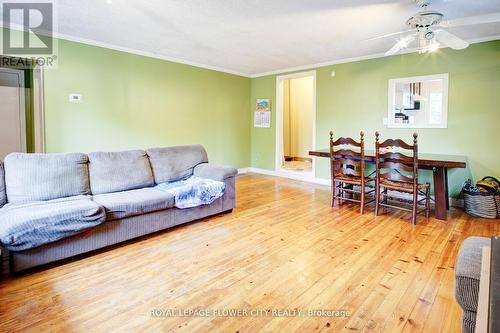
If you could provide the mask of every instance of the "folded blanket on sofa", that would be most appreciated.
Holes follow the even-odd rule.
[[[219,198],[223,196],[225,189],[225,183],[223,182],[193,176],[185,180],[163,183],[156,186],[157,189],[170,193],[175,197],[175,206],[178,208],[190,208],[210,204]]]

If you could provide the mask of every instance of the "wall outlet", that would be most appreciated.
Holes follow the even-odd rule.
[[[383,125],[388,125],[388,119],[389,118],[385,117],[383,119]]]
[[[80,94],[70,94],[69,97],[69,102],[72,103],[82,103],[82,95]]]

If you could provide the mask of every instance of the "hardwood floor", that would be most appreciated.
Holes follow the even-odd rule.
[[[359,215],[357,206],[329,207],[329,188],[285,179],[258,175],[243,175],[237,179],[237,208],[230,214],[218,216],[163,232],[82,258],[0,282],[0,331],[109,332],[113,331],[246,332],[327,332],[350,331],[379,332],[460,332],[461,312],[454,299],[454,262],[460,243],[469,235],[491,236],[499,232],[500,220],[475,220],[458,210],[452,210],[448,221],[419,218],[416,226],[411,226],[409,213],[395,211],[375,218],[371,207],[364,216]],[[251,309],[256,317],[165,317],[151,314],[157,308],[164,316],[168,309],[197,309],[202,310]],[[273,317],[271,310],[294,309],[305,311],[316,309],[348,310],[350,317]]]

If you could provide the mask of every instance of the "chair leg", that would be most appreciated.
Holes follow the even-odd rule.
[[[361,200],[360,205],[361,205],[360,210],[360,214],[362,215],[364,214],[365,198],[365,190],[364,186],[361,186],[361,195],[360,202]]]
[[[340,205],[343,205],[344,203],[344,189],[343,191],[344,186],[343,186],[344,184],[340,182],[339,185],[339,198],[340,196],[339,201]]]
[[[430,214],[430,186],[428,186],[426,192],[426,218],[429,218]]]
[[[384,199],[383,201],[385,205],[389,204],[388,203],[388,189],[386,188],[385,187],[383,192],[384,194]],[[387,207],[388,206],[384,206],[384,214],[388,213],[387,212]]]
[[[418,204],[418,190],[415,190],[413,193],[413,199],[412,216],[412,224],[415,225],[416,225],[417,214]]]
[[[334,207],[336,191],[336,187],[335,182],[332,182],[331,189],[331,207]]]
[[[378,184],[376,184],[375,187],[375,216],[377,216],[379,215],[380,197],[380,188]]]

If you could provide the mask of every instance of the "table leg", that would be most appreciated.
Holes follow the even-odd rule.
[[[446,209],[449,210],[450,208],[449,195],[448,178],[448,169],[446,168],[444,168],[445,178],[445,182],[446,200]]]
[[[446,205],[447,200],[446,193],[447,193],[446,186],[446,174],[445,168],[439,167],[433,169],[434,190],[435,202],[435,217],[440,220],[447,220],[447,203]]]

